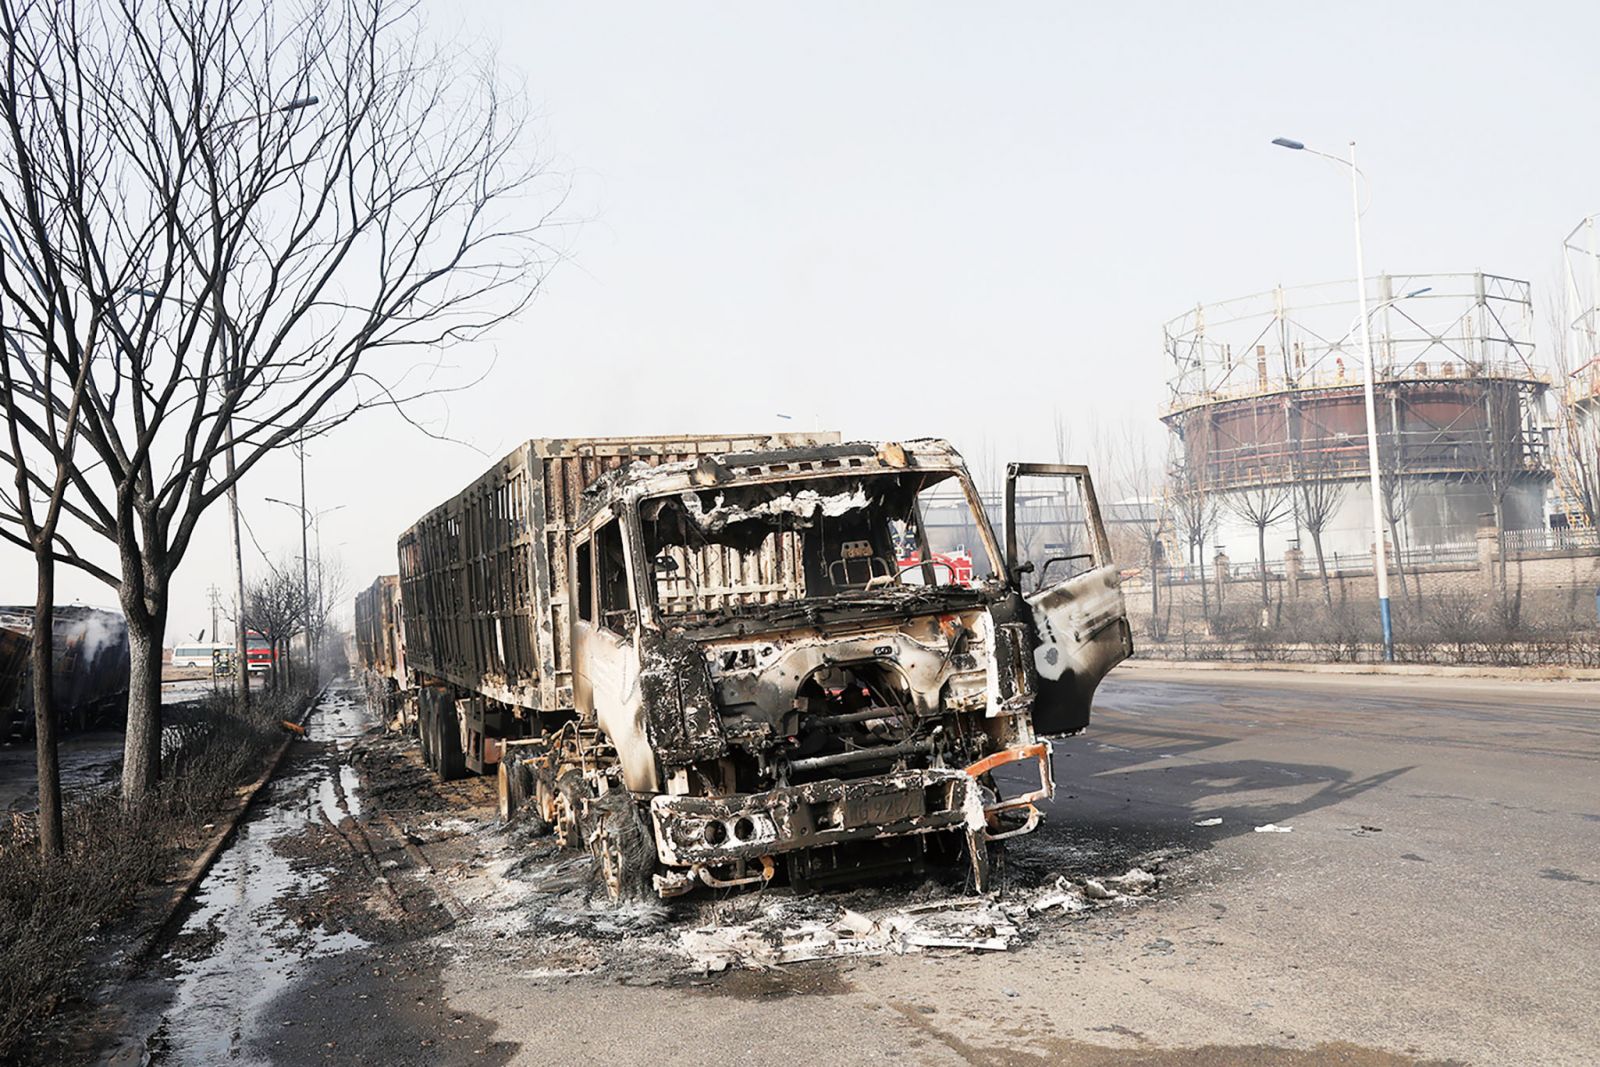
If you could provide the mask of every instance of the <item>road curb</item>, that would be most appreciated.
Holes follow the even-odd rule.
[[[275,776],[291,745],[300,738],[296,735],[287,736],[270,759],[260,776],[237,794],[238,801],[226,815],[211,839],[174,884],[167,899],[160,907],[160,918],[135,946],[126,958],[128,965],[141,964],[170,930],[178,913],[224,849],[232,840],[240,822],[253,805],[257,795]],[[303,725],[331,687],[331,680],[309,697],[295,719],[296,724]]]
[[[1600,669],[1560,667],[1510,667],[1369,663],[1290,663],[1273,661],[1255,662],[1137,658],[1125,660],[1121,667],[1128,669],[1301,673],[1327,675],[1353,675],[1455,678],[1484,678],[1529,681],[1600,681]]]

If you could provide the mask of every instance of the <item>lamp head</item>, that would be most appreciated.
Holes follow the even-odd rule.
[[[1303,142],[1283,137],[1272,139],[1271,144],[1293,150],[1302,150],[1306,147]]]

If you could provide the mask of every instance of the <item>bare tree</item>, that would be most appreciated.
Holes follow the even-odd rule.
[[[1404,598],[1409,602],[1411,598],[1410,584],[1407,579],[1401,537],[1402,524],[1415,503],[1416,480],[1407,476],[1397,432],[1380,436],[1379,458],[1380,472],[1379,493],[1390,545],[1388,557],[1391,561]]]
[[[1149,575],[1151,602],[1151,624],[1153,632],[1159,633],[1159,571],[1171,513],[1159,468],[1152,458],[1148,444],[1132,423],[1124,425],[1111,470],[1121,490],[1136,505],[1122,518],[1139,540],[1143,562]]]
[[[342,562],[336,557],[318,555],[313,558],[310,609],[308,615],[311,621],[312,635],[311,645],[319,659],[323,658],[323,650],[327,637],[332,631],[333,616],[345,602],[349,591],[348,577]],[[319,662],[312,665],[318,669],[323,665]]]
[[[1259,472],[1254,481],[1243,487],[1232,490],[1227,497],[1226,506],[1229,511],[1256,529],[1258,549],[1258,568],[1262,607],[1271,606],[1266,561],[1265,536],[1267,528],[1276,525],[1292,513],[1294,499],[1291,487],[1288,483],[1271,481],[1265,471]]]
[[[1172,513],[1177,531],[1189,550],[1192,558],[1198,561],[1203,623],[1211,618],[1210,600],[1205,571],[1205,544],[1215,533],[1220,517],[1220,509],[1217,497],[1210,489],[1202,470],[1191,469],[1175,471],[1169,483],[1172,487]]]
[[[83,373],[63,383],[50,363],[29,355],[16,332],[9,329],[10,316],[0,311],[0,404],[4,412],[9,453],[13,458],[14,494],[0,494],[0,512],[19,529],[35,559],[36,593],[30,640],[31,683],[35,720],[38,843],[44,856],[57,856],[63,852],[62,804],[54,706],[54,621],[55,543],[69,481],[77,435],[77,416],[88,383]],[[53,399],[41,408],[37,424],[33,412],[18,399],[30,390]],[[0,255],[0,280],[10,268],[10,260]],[[48,441],[48,448],[24,447],[39,439]]]
[[[1335,463],[1324,442],[1318,442],[1309,446],[1303,441],[1298,444],[1296,498],[1301,524],[1311,537],[1326,607],[1332,608],[1331,586],[1322,536],[1342,504],[1348,483],[1339,478]]]
[[[526,305],[546,260],[548,211],[528,210],[543,178],[524,153],[523,112],[486,64],[471,67],[423,46],[416,17],[381,0],[308,0],[280,19],[270,0],[183,4],[0,0],[0,27],[8,44],[0,63],[0,221],[8,232],[2,251],[14,264],[0,278],[23,347],[65,380],[88,383],[74,423],[92,462],[65,455],[42,427],[44,411],[69,412],[33,381],[16,383],[16,404],[35,408],[19,425],[37,447],[70,470],[53,557],[101,579],[116,591],[127,620],[132,661],[122,795],[138,800],[155,782],[159,762],[160,660],[171,577],[185,557],[201,515],[265,457],[295,438],[323,434],[361,410],[433,393],[440,349],[482,333]],[[25,528],[0,521],[0,535],[27,548]],[[25,461],[14,445],[4,459],[15,469]]]
[[[306,613],[305,588],[298,572],[299,568],[281,560],[267,562],[266,572],[246,585],[243,621],[245,629],[260,635],[272,651],[271,680],[275,688],[289,683],[287,651],[292,638],[304,632]]]
[[[1081,502],[1078,498],[1077,483],[1067,479],[1059,479],[1059,497],[1060,519],[1057,525],[1058,553],[1067,556],[1077,555],[1080,546],[1079,522],[1074,519],[1082,513]],[[1058,410],[1054,416],[1054,432],[1056,463],[1063,464],[1078,462],[1075,458],[1072,426]],[[1099,437],[1098,428],[1091,423],[1089,440],[1094,441]],[[1041,573],[1035,576],[1041,583],[1045,576]],[[1047,547],[1046,555],[1050,554]]]
[[[1557,295],[1550,304],[1550,331],[1552,360],[1560,387],[1556,401],[1558,438],[1555,459],[1561,502],[1569,509],[1576,507],[1580,524],[1593,528],[1600,525],[1600,360],[1585,358],[1589,352],[1574,353],[1572,311],[1569,294],[1565,286],[1557,288]]]

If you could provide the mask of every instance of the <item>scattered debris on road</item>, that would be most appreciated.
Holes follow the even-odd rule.
[[[1281,826],[1271,823],[1255,827],[1253,832],[1260,833],[1291,833],[1294,828],[1286,826]]]
[[[679,934],[676,947],[703,971],[715,972],[734,967],[767,967],[817,960],[889,954],[902,955],[938,950],[977,952],[1008,951],[1024,939],[1023,923],[1030,917],[1054,914],[1076,914],[1127,902],[1155,891],[1157,877],[1136,867],[1122,876],[1076,882],[1063,876],[1028,900],[1007,901],[997,896],[947,898],[867,912],[824,901],[784,898],[768,903],[757,918],[741,923],[710,923]]]
[[[1213,817],[1196,821],[1193,825],[1200,827],[1210,827],[1219,825],[1224,821],[1219,817]]]

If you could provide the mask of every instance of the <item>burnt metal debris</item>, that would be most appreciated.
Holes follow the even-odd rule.
[[[590,850],[612,895],[765,884],[781,876],[804,888],[936,864],[967,863],[975,889],[988,885],[990,844],[1034,829],[1053,790],[1050,738],[1084,730],[1098,681],[1132,651],[1122,594],[1086,467],[1014,463],[1008,470],[1004,553],[958,453],[942,440],[848,443],[820,434],[531,440],[399,536],[398,575],[380,577],[356,599],[357,645],[370,692],[396,726],[418,733],[424,762],[442,776],[497,773],[502,812],[545,823],[565,843]],[[1019,505],[1053,508],[1061,531],[1041,539],[1033,522],[1024,542],[1012,517]]]

